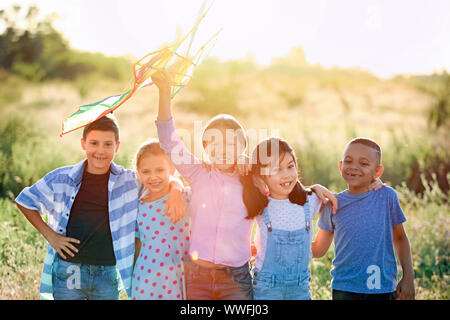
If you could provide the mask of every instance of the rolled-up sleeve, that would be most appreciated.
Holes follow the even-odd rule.
[[[52,174],[50,173],[45,176],[39,180],[33,185],[29,187],[24,188],[16,198],[15,201],[18,204],[28,209],[38,211],[42,215],[50,213],[53,207],[54,199],[54,193],[52,187]]]

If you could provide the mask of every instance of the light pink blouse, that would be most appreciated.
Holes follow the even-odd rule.
[[[173,120],[167,121],[156,121],[159,139],[162,148],[172,161],[176,168],[190,185],[192,193],[189,211],[191,216],[191,233],[189,255],[217,264],[222,264],[234,267],[243,266],[251,257],[250,243],[253,220],[245,219],[247,211],[242,198],[243,187],[239,180],[239,175],[224,173],[214,168],[209,171],[202,167],[201,161],[189,152],[175,131]]]

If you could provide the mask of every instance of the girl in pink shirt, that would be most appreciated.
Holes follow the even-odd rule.
[[[191,200],[190,204],[191,232],[189,254],[191,260],[185,263],[187,299],[196,300],[224,299],[231,300],[244,300],[253,298],[249,261],[251,257],[251,231],[254,221],[247,219],[247,209],[243,201],[243,188],[238,171],[244,173],[248,170],[248,165],[237,166],[238,160],[244,153],[246,146],[245,132],[239,122],[233,116],[221,114],[211,119],[207,124],[203,132],[202,143],[204,150],[212,165],[210,170],[202,166],[202,161],[191,154],[175,131],[171,110],[171,86],[170,77],[167,72],[159,72],[152,76],[152,80],[159,87],[159,106],[158,117],[156,122],[160,144],[179,172],[191,186]]]

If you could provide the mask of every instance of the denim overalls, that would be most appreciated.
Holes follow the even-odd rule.
[[[254,300],[310,300],[311,298],[309,287],[310,274],[309,269],[309,262],[311,258],[311,242],[312,236],[310,210],[308,201],[304,203],[305,223],[305,228],[291,231],[272,229],[267,207],[263,213],[263,220],[267,227],[267,239],[266,250],[263,265],[261,270],[254,269],[253,278]]]

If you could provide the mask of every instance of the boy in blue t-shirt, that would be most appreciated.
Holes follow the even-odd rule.
[[[335,244],[335,257],[333,261],[334,267],[331,271],[332,279],[332,296],[334,300],[407,299],[414,299],[414,275],[409,241],[402,225],[406,220],[402,210],[395,190],[387,186],[376,192],[368,190],[368,185],[375,179],[381,176],[383,169],[381,162],[381,148],[373,141],[366,138],[356,138],[348,143],[340,164],[341,175],[348,184],[348,189],[338,194],[337,198],[339,203],[336,215],[332,215],[330,205],[325,206],[318,222],[319,230],[315,240],[312,244],[313,257],[318,258],[325,254],[334,238]],[[402,268],[403,276],[397,285],[397,270],[394,247]]]

